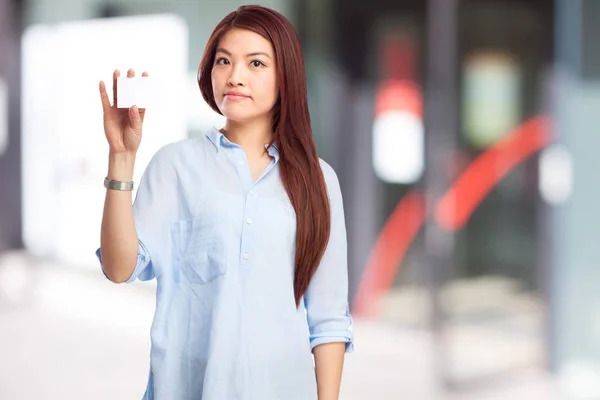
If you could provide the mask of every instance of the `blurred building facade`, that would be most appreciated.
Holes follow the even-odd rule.
[[[555,61],[555,4],[547,1],[380,1],[364,2],[306,2],[300,12],[302,36],[307,50],[313,95],[313,116],[321,152],[339,170],[346,200],[354,307],[357,314],[387,319],[419,329],[434,329],[440,340],[440,371],[442,380],[450,385],[466,384],[534,365],[546,365],[552,343],[546,341],[548,292],[546,279],[551,270],[539,260],[547,245],[541,222],[544,204],[539,187],[539,152],[547,142],[548,126],[538,120],[549,113],[549,77]],[[432,225],[443,224],[445,228],[431,239]]]
[[[600,37],[600,8],[595,0],[383,0],[361,1],[317,0],[271,0],[260,2],[286,14],[297,27],[305,50],[312,121],[320,154],[337,170],[344,194],[349,240],[350,283],[353,308],[359,317],[382,319],[418,330],[433,330],[439,341],[439,378],[450,387],[475,383],[526,368],[549,368],[572,396],[600,395],[600,299],[595,284],[600,281],[596,250],[600,235],[600,215],[594,166],[600,105],[600,49],[593,45]],[[0,186],[4,188],[0,200],[0,249],[21,247],[20,121],[19,50],[21,30],[33,25],[121,16],[172,13],[186,21],[189,31],[188,70],[192,81],[206,41],[216,23],[241,2],[113,0],[103,1],[0,0],[0,107],[4,84],[8,105],[7,151],[2,152],[2,129],[0,125]],[[201,135],[205,125],[188,121],[188,136]],[[144,37],[121,38],[138,42]]]

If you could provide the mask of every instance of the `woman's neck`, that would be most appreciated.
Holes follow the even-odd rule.
[[[241,146],[244,150],[247,156],[260,156],[265,150],[265,144],[270,143],[273,134],[270,124],[263,121],[255,121],[247,123],[239,123],[228,119],[222,132],[227,138],[228,140]]]

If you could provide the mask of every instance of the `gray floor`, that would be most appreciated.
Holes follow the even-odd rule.
[[[19,254],[0,258],[0,400],[56,399],[69,400],[90,399],[140,399],[144,389],[148,370],[149,334],[154,302],[152,287],[146,284],[112,285],[95,272],[37,262],[31,262]],[[346,357],[341,400],[388,399],[435,400],[558,399],[550,379],[541,372],[529,371],[455,393],[441,395],[435,388],[432,340],[427,333],[403,330],[377,321],[357,320],[356,324],[357,350]]]

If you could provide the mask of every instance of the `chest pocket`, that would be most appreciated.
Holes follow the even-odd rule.
[[[176,282],[196,284],[201,284],[210,282],[226,273],[227,260],[226,243],[219,229],[219,217],[211,214],[192,219],[171,222],[171,231],[173,272],[173,278]]]

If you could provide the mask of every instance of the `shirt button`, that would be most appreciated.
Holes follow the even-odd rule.
[[[252,219],[249,218],[246,220],[247,224],[251,224],[252,223]]]
[[[238,162],[239,165],[242,165],[243,163],[242,159],[241,161],[240,159]]]
[[[248,253],[244,253],[243,255],[243,259],[247,260],[249,258],[249,254]]]
[[[250,196],[254,196],[255,193],[252,191],[250,191],[249,194]]]

